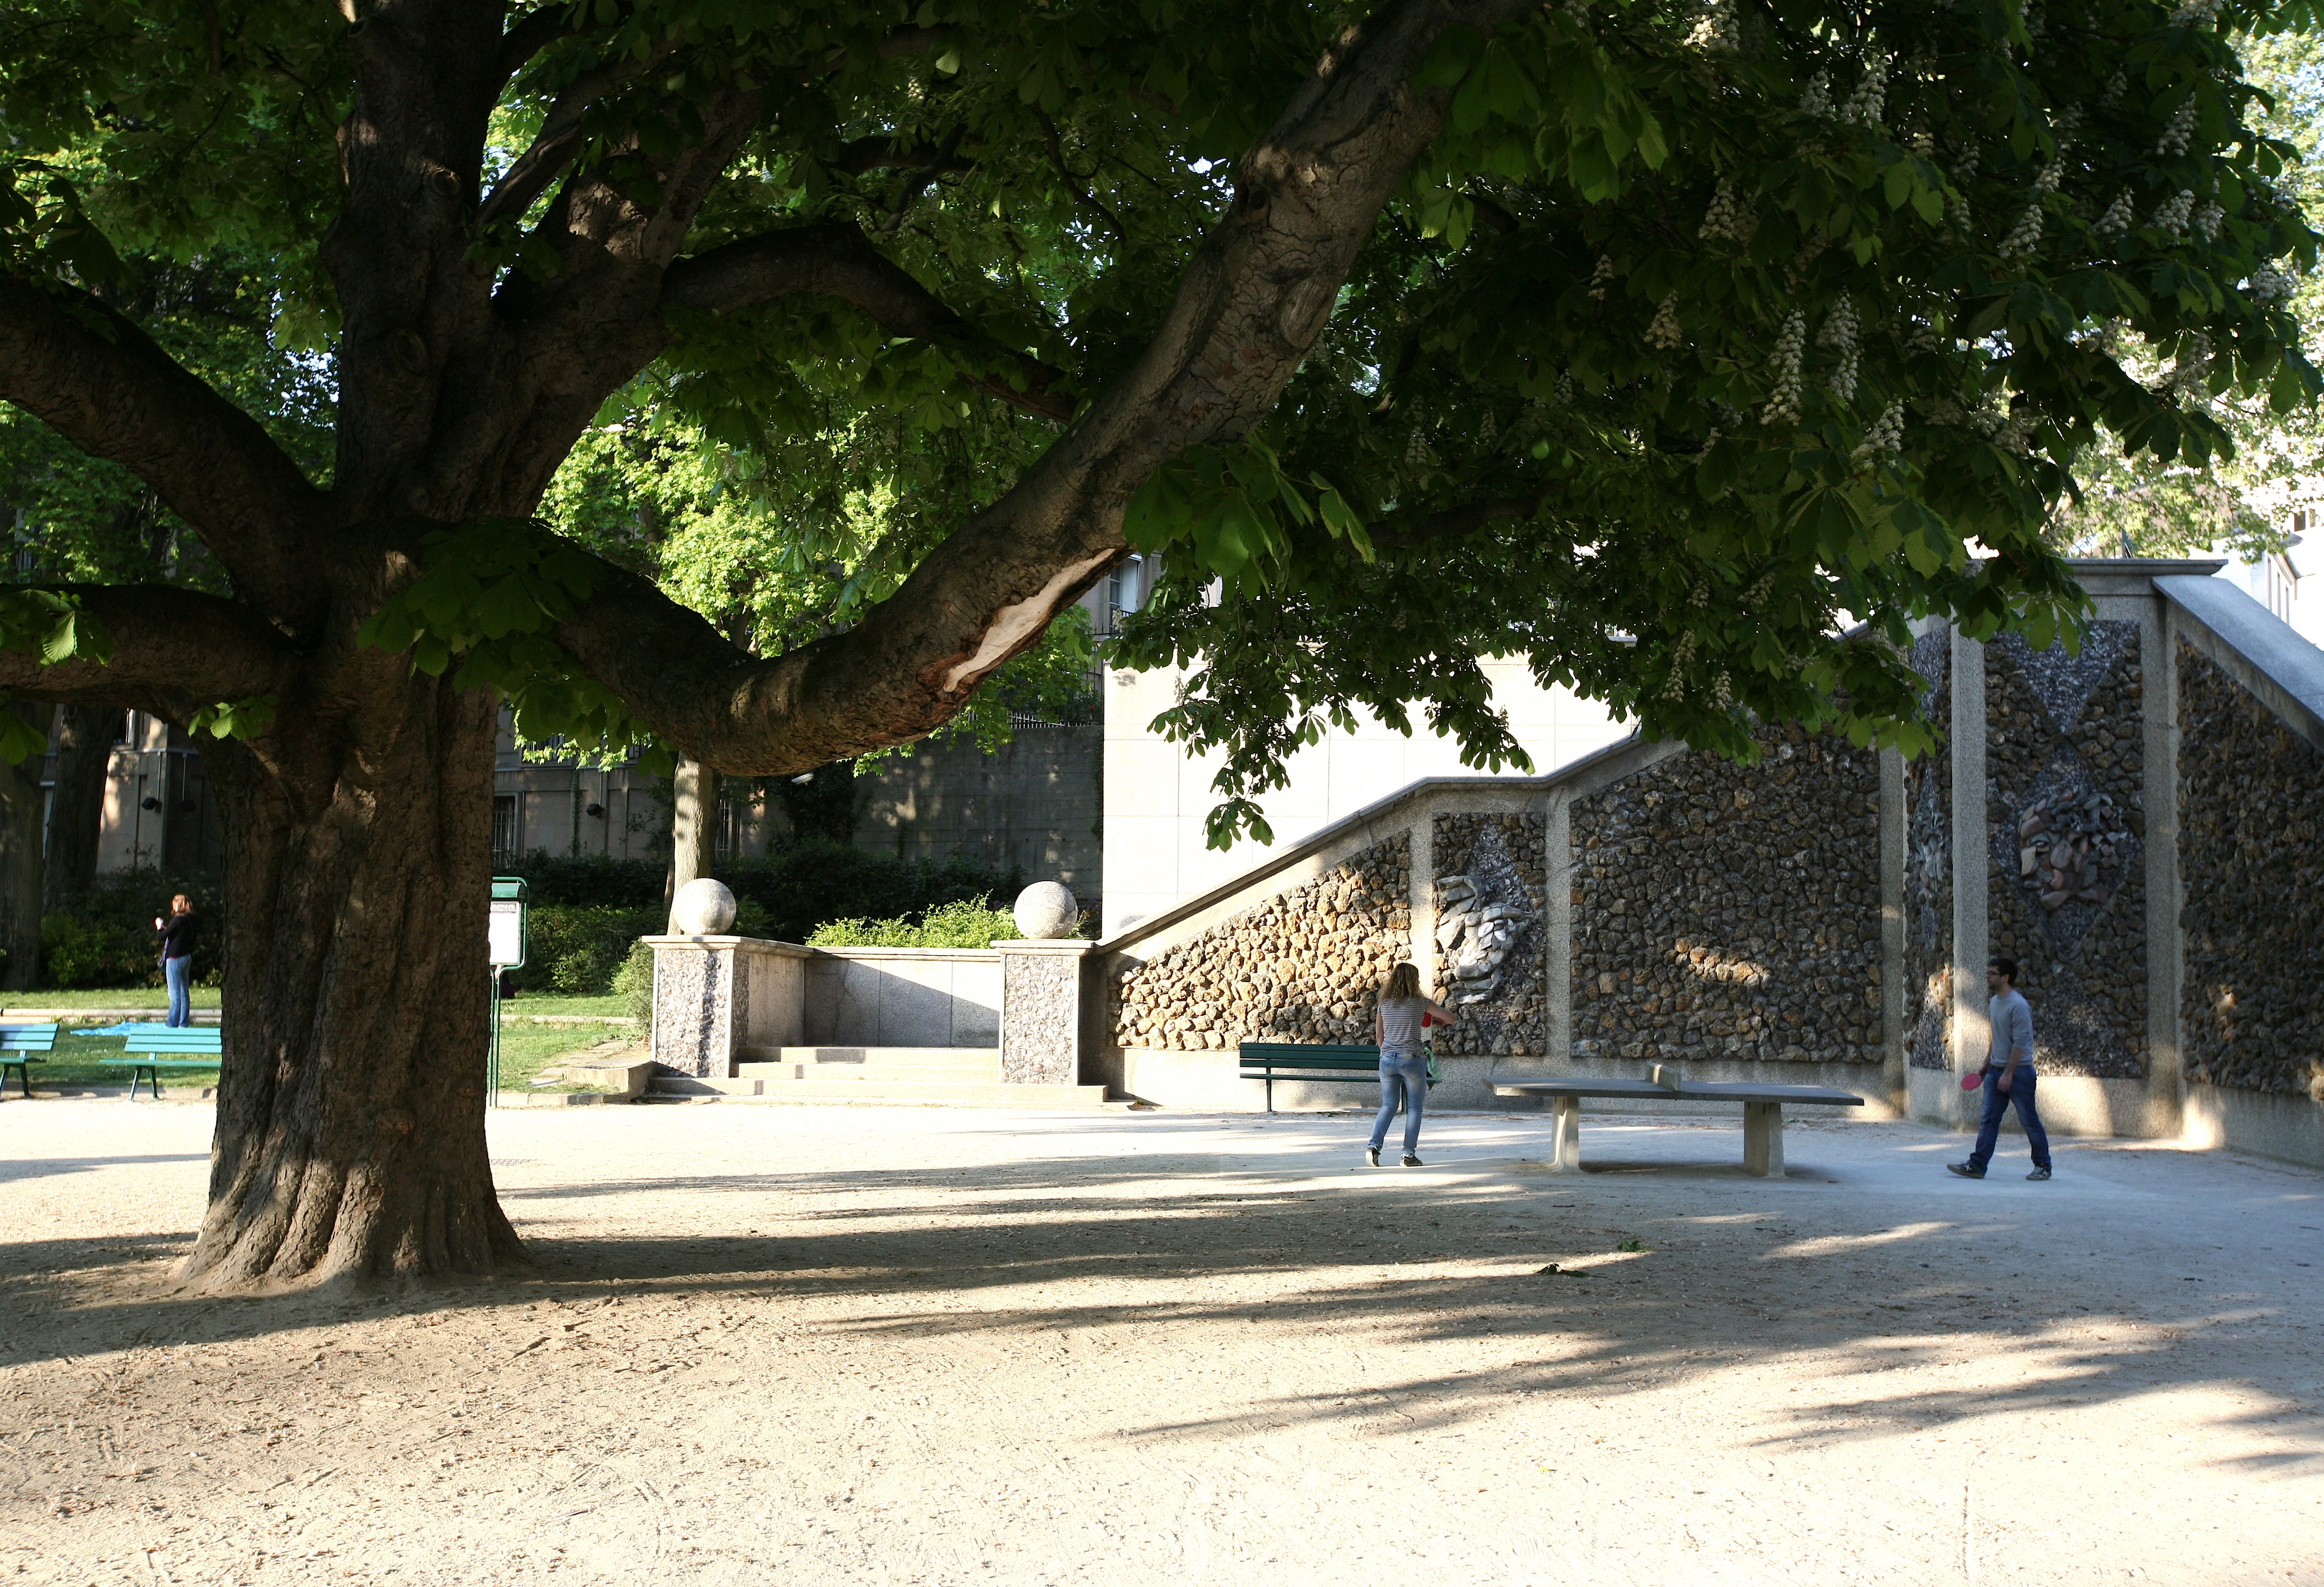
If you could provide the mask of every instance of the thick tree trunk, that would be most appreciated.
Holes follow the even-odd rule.
[[[116,708],[69,705],[60,709],[54,781],[47,828],[44,891],[46,906],[52,909],[65,899],[87,889],[94,884],[103,819],[105,787],[115,736],[124,713]]]
[[[17,766],[0,762],[0,989],[24,990],[37,986],[42,895],[43,796],[38,756]],[[46,730],[54,708],[17,702],[8,707],[38,730]]]
[[[487,1272],[522,1261],[521,1247],[495,1199],[485,1142],[484,1101],[488,1041],[487,914],[495,698],[419,676],[373,691],[335,728],[276,725],[266,757],[231,741],[211,752],[229,841],[225,1044],[208,1211],[181,1280],[219,1292]]]

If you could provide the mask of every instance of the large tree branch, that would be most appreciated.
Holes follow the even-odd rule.
[[[1184,274],[1175,306],[1146,351],[1006,496],[931,552],[900,590],[847,633],[757,663],[636,580],[600,592],[558,631],[568,650],[686,753],[730,773],[779,775],[927,734],[956,712],[980,681],[1038,638],[1049,621],[1128,551],[1120,523],[1130,495],[1157,466],[1194,445],[1238,439],[1263,417],[1314,342],[1383,206],[1440,128],[1447,91],[1415,96],[1410,78],[1429,45],[1455,21],[1490,31],[1535,9],[1534,0],[1407,0],[1348,32],[1240,166],[1237,199]]]
[[[48,585],[78,597],[80,610],[106,631],[113,649],[105,664],[77,658],[47,666],[35,653],[0,649],[0,696],[64,703],[145,709],[182,723],[195,709],[281,691],[290,683],[300,658],[291,645],[262,614],[246,604],[172,585]]]
[[[857,307],[893,335],[981,349],[1014,361],[1024,389],[996,376],[973,377],[977,384],[1021,411],[1058,421],[1071,417],[1074,403],[1058,390],[1068,382],[1065,373],[1029,356],[1003,350],[880,252],[853,223],[837,223],[780,232],[726,244],[673,264],[664,277],[663,306],[702,312],[730,312],[791,294],[807,293],[835,297]]]
[[[298,632],[318,622],[327,594],[313,558],[313,535],[329,519],[330,501],[250,417],[172,359],[128,319],[78,289],[46,287],[0,272],[0,396],[48,423],[84,453],[119,463],[145,481],[194,528],[245,595],[275,620]]]

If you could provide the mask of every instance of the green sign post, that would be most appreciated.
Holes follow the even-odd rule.
[[[521,877],[496,877],[493,879],[488,927],[488,953],[491,991],[492,1028],[488,1075],[488,1105],[497,1107],[500,1087],[502,976],[505,969],[521,967],[526,961],[529,924],[529,884]]]

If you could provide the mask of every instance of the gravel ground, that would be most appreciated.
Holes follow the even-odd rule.
[[[1738,1128],[1586,1124],[1591,1174],[1548,1175],[1546,1120],[1458,1115],[1431,1122],[1422,1170],[1360,1169],[1361,1119],[696,1105],[503,1113],[491,1124],[501,1187],[540,1263],[531,1275],[427,1294],[220,1302],[171,1294],[207,1173],[208,1108],[38,1099],[0,1106],[0,1576],[57,1583],[1461,1582],[2324,1582],[2324,1175],[2151,1145],[2062,1144],[2054,1183],[2024,1184],[2021,1142],[1983,1185],[1941,1173],[1960,1139],[1893,1124],[1794,1125],[1786,1181],[1743,1178]]]

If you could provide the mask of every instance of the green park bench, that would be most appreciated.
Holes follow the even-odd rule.
[[[0,1090],[4,1090],[7,1071],[14,1070],[27,1099],[32,1096],[26,1064],[52,1052],[59,1031],[57,1023],[0,1023]]]
[[[1267,1111],[1272,1113],[1272,1084],[1276,1078],[1329,1083],[1379,1083],[1379,1051],[1377,1046],[1348,1044],[1301,1044],[1243,1041],[1239,1043],[1240,1072],[1246,1078],[1259,1078],[1266,1082]]]
[[[152,1099],[159,1101],[159,1069],[217,1069],[222,1052],[222,1027],[171,1026],[166,1024],[139,1023],[124,1028],[124,1050],[121,1057],[98,1060],[102,1065],[131,1068],[134,1072],[128,1099],[134,1100],[141,1079],[151,1084]]]

